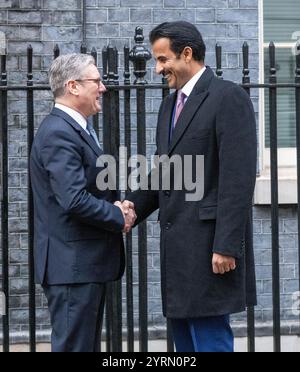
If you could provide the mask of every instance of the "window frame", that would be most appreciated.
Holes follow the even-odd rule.
[[[271,181],[270,166],[270,149],[266,148],[265,143],[265,115],[267,114],[265,110],[265,89],[259,89],[259,165],[259,174],[257,178],[257,182],[254,201],[257,205],[271,205],[271,192],[270,185]],[[292,147],[288,148],[278,148],[278,155],[279,177],[279,204],[297,204],[298,200],[297,193],[297,151],[296,147]],[[259,28],[259,83],[264,85],[265,79],[265,49],[269,47],[269,44],[264,42],[264,0],[259,0],[258,6]],[[274,42],[277,48],[294,48],[297,43],[297,39],[295,42],[286,43],[278,42]]]

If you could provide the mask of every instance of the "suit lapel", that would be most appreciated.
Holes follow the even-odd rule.
[[[91,147],[98,157],[102,155],[104,153],[103,152],[98,146],[88,133],[76,122],[73,118],[63,111],[57,108],[54,108],[51,113],[53,115],[58,116],[62,118],[70,124],[80,135],[85,142]]]
[[[81,136],[94,151],[97,155],[98,157],[102,155],[103,153],[103,152],[96,143],[94,139],[84,130],[82,130],[80,134],[81,134]]]
[[[186,103],[179,118],[174,131],[171,143],[169,149],[169,153],[171,153],[184,134],[191,122],[199,108],[209,94],[207,91],[199,94],[191,94]]]

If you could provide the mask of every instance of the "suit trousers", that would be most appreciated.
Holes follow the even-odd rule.
[[[172,329],[177,352],[234,352],[234,338],[230,323],[230,316],[225,316],[210,317],[193,319],[171,319]]]
[[[101,335],[105,298],[105,284],[88,283],[90,284],[67,285],[49,286],[44,284],[43,288],[48,301],[48,305],[51,317],[52,333],[51,338],[52,352],[100,352]]]

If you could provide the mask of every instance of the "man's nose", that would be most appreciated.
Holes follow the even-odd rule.
[[[107,90],[105,86],[102,82],[100,82],[99,89],[101,94],[104,94]]]
[[[157,62],[156,65],[156,72],[158,75],[162,74],[163,70],[164,70],[161,64],[159,63],[161,62]]]

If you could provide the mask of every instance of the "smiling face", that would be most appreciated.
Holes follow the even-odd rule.
[[[171,49],[171,44],[170,39],[166,38],[161,38],[154,42],[153,47],[153,53],[156,60],[156,73],[162,75],[167,78],[168,84],[170,88],[178,90],[183,88],[186,83],[191,79],[193,75],[191,70],[192,50],[189,48],[185,48],[179,58]]]
[[[81,113],[86,117],[97,114],[101,109],[100,99],[102,95],[107,91],[101,80],[99,72],[96,66],[90,64],[86,69],[81,79],[76,81],[78,92],[78,98],[77,103]]]

